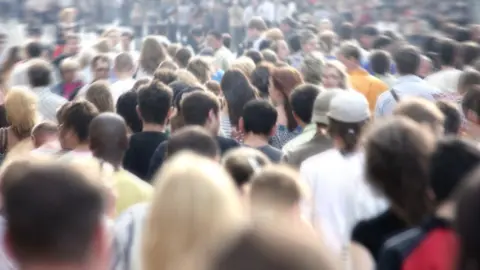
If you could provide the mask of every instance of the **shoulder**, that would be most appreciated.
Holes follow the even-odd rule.
[[[216,138],[221,148],[224,147],[226,147],[231,148],[240,146],[238,142],[232,139],[220,136],[217,136]]]
[[[313,156],[307,159],[303,162],[302,163],[300,169],[302,171],[306,171],[317,170],[319,166],[318,165],[324,160],[329,160],[334,156],[335,156],[338,151],[335,149],[331,149],[323,152],[319,154]]]
[[[123,169],[122,169],[116,173],[117,183],[121,185],[128,185],[128,187],[130,191],[131,192],[135,191],[144,195],[150,196],[153,191],[153,190],[152,186],[131,173]]]

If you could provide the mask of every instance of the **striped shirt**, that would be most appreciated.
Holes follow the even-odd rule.
[[[51,92],[50,88],[46,87],[36,87],[31,90],[37,95],[38,99],[38,111],[45,121],[46,120],[56,122],[56,112],[63,104],[67,102],[66,99]]]

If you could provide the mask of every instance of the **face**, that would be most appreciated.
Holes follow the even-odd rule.
[[[303,44],[303,46],[302,48],[304,52],[309,53],[314,51],[318,49],[317,48],[318,44],[316,39],[310,39],[307,43]]]
[[[340,87],[341,81],[341,74],[338,70],[333,67],[326,67],[322,75],[322,80],[324,87],[328,89],[331,88],[342,88]]]
[[[74,54],[78,53],[80,47],[80,43],[79,39],[75,38],[70,38],[69,40],[68,38],[65,48],[65,50],[67,53]]]
[[[277,55],[280,60],[285,61],[289,55],[290,53],[289,48],[286,42],[287,41],[282,40],[278,42],[278,46]]]
[[[419,66],[417,74],[419,77],[424,78],[431,74],[432,72],[432,67],[433,69],[432,62],[428,59],[426,59],[422,57],[422,59]]]
[[[109,74],[110,68],[109,63],[101,61],[98,61],[95,66],[94,70],[93,71],[94,75],[94,79],[97,80],[105,79],[105,80],[109,78]]]
[[[249,39],[253,39],[259,37],[260,35],[259,31],[256,29],[252,28],[248,28],[247,31],[247,36]]]
[[[107,35],[107,39],[111,42],[110,43],[114,48],[120,41],[120,33],[117,31],[112,31]]]
[[[62,125],[59,125],[59,132],[58,139],[63,150],[73,150],[76,146],[77,145],[75,137],[72,131],[67,129]]]
[[[63,81],[66,82],[73,82],[76,78],[76,76],[77,70],[73,69],[67,69],[62,72]]]
[[[212,47],[210,48],[216,49],[220,47],[221,47],[220,41],[217,40],[214,36],[210,35],[208,35],[206,40],[207,46]]]

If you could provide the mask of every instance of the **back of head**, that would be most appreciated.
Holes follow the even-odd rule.
[[[434,149],[435,141],[433,134],[412,120],[404,117],[392,117],[374,123],[366,135],[365,147],[366,157],[366,174],[369,182],[389,199],[391,205],[395,206],[397,210],[402,211],[397,213],[407,222],[411,224],[416,224],[422,220],[431,210],[432,203],[427,194],[428,184],[428,165],[431,154]]]
[[[268,28],[264,20],[260,17],[253,17],[249,22],[247,26],[247,28],[252,29],[254,29],[260,32],[266,31]]]
[[[166,163],[155,177],[155,189],[152,202],[146,218],[142,241],[143,249],[142,255],[144,270],[156,270],[160,264],[167,269],[204,269],[205,259],[209,260],[217,250],[219,244],[223,243],[238,226],[242,219],[242,210],[239,199],[231,178],[217,162],[189,153],[180,153],[166,162]]]
[[[212,68],[209,62],[203,57],[193,57],[189,62],[187,66],[187,70],[191,72],[201,83],[204,83],[209,80],[211,76]]]
[[[157,38],[149,35],[143,42],[140,55],[139,64],[142,69],[148,74],[153,74],[154,72],[160,64],[162,62],[168,58],[168,56],[164,48],[157,39]]]
[[[34,93],[29,90],[21,88],[16,89],[14,88],[7,93],[4,104],[8,123],[9,123],[12,130],[19,140],[24,139],[30,136],[30,132],[38,120],[37,109],[38,102],[37,97]]]
[[[175,59],[178,64],[181,68],[186,68],[190,59],[192,58],[193,54],[193,52],[188,48],[184,47],[180,49],[176,52]]]
[[[270,72],[273,67],[269,65],[262,64],[257,66],[256,66],[255,70],[251,73],[250,80],[253,86],[257,88],[259,92],[259,95],[264,98],[268,97],[269,94]]]
[[[444,39],[439,42],[439,47],[438,52],[439,50],[439,56],[442,66],[454,66],[455,64],[457,52],[457,44],[455,41],[448,39]]]
[[[49,265],[64,264],[72,265],[90,263],[92,254],[101,250],[91,250],[105,243],[97,242],[102,230],[101,225],[104,217],[105,203],[102,190],[96,183],[96,179],[89,179],[84,175],[71,168],[59,163],[39,163],[23,161],[16,161],[9,165],[4,172],[3,178],[4,184],[2,191],[4,202],[5,217],[7,221],[7,231],[9,247],[18,263],[24,266],[38,264],[45,264]]]
[[[294,89],[290,96],[290,102],[295,116],[302,122],[306,124],[310,123],[312,119],[312,114],[315,100],[318,95],[321,91],[321,88],[315,85],[306,83],[298,86]]]
[[[267,48],[262,50],[261,53],[263,57],[264,61],[272,64],[276,64],[279,61],[276,52],[271,49]]]
[[[158,69],[166,69],[170,70],[175,71],[179,69],[179,67],[175,61],[168,59],[163,61],[159,64]]]
[[[88,141],[89,133],[89,127],[91,122],[99,113],[98,109],[91,102],[84,100],[80,100],[78,101],[73,101],[65,110],[62,115],[60,124],[61,124],[60,136],[62,137],[67,132],[72,132],[77,138],[80,143],[84,143]]]
[[[320,85],[322,82],[322,72],[324,65],[323,55],[318,53],[309,53],[304,57],[300,67],[300,70],[302,74],[305,81],[305,82],[313,84]]]
[[[480,72],[476,70],[468,69],[461,73],[460,78],[459,76],[457,91],[462,95],[466,94],[467,90],[476,85],[480,85]]]
[[[184,121],[186,125],[205,125],[212,113],[218,116],[220,105],[218,99],[211,93],[200,91],[196,91],[192,93],[185,96],[181,102],[181,112]]]
[[[420,124],[424,124],[430,127],[433,132],[438,135],[443,134],[443,127],[445,119],[444,115],[436,105],[432,102],[424,99],[418,98],[408,98],[400,101],[395,108],[393,112],[394,115],[399,115],[407,117],[411,119]]]
[[[377,37],[379,34],[379,30],[373,25],[366,25],[361,28],[360,33],[362,36]]]
[[[114,62],[114,69],[116,72],[123,73],[133,73],[135,69],[135,66],[133,58],[130,53],[124,52],[116,56]]]
[[[385,75],[389,73],[391,65],[391,58],[390,54],[386,51],[382,50],[377,50],[370,54],[369,60],[372,70],[375,74],[381,75]]]
[[[459,134],[462,124],[462,115],[459,109],[457,104],[450,102],[440,100],[436,102],[436,105],[444,115],[444,135],[451,135],[455,136]]]
[[[208,131],[201,127],[197,126],[187,126],[177,131],[171,136],[167,142],[166,156],[171,157],[178,153],[182,151],[190,151],[201,156],[212,159],[213,160],[218,158],[220,151],[218,143],[212,135]]]
[[[43,51],[43,47],[41,43],[36,41],[30,41],[25,47],[26,53],[28,58],[33,59],[31,58],[36,58],[41,57]]]
[[[256,65],[263,61],[263,56],[260,52],[260,51],[254,49],[250,49],[245,52],[245,56],[251,59],[254,63]]]
[[[474,64],[475,60],[477,60],[480,55],[480,47],[477,43],[469,41],[470,42],[466,42],[462,43],[462,47],[463,63],[464,66],[471,66]]]
[[[270,137],[276,126],[277,118],[277,112],[275,108],[268,101],[262,100],[251,100],[244,105],[242,116],[243,126],[243,130],[246,134],[250,133],[267,137]]]
[[[171,83],[172,83],[177,80],[177,75],[175,70],[168,69],[164,68],[158,68],[153,75],[154,79],[155,80],[160,82],[166,85],[168,85]]]
[[[94,105],[95,105],[99,112],[115,112],[113,97],[110,88],[108,81],[100,80],[100,81],[96,81],[89,85],[86,94],[86,100],[90,101]]]
[[[35,59],[30,63],[27,72],[29,80],[30,86],[33,87],[46,87],[50,85],[52,81],[52,69],[51,65],[47,61],[40,59]]]
[[[137,113],[136,109],[138,102],[137,100],[138,94],[136,91],[128,91],[120,96],[116,104],[116,113],[123,117],[127,124],[127,125],[133,133],[140,132],[142,131],[142,123]]]
[[[415,47],[411,46],[405,46],[398,49],[394,56],[394,60],[396,64],[397,69],[400,75],[414,75],[417,71],[420,64],[421,56],[419,52]]]
[[[347,22],[344,22],[341,26],[339,32],[339,36],[340,40],[344,41],[353,39],[353,28],[354,28],[352,24]]]
[[[251,76],[251,74],[255,68],[256,66],[255,62],[250,58],[246,56],[242,56],[232,61],[230,68],[231,69],[237,69],[243,72],[247,78]]]
[[[354,60],[358,62],[361,60],[361,52],[359,46],[355,44],[348,42],[343,44],[342,44],[339,50],[339,52],[344,58]]]
[[[127,150],[128,146],[127,127],[123,118],[117,114],[113,113],[102,113],[93,118],[89,126],[89,147],[95,157],[110,162],[113,166],[117,166],[120,164],[123,157],[123,153]]]
[[[157,81],[153,81],[148,84],[141,87],[138,92],[138,109],[142,119],[144,123],[151,123],[161,125],[165,125],[170,112],[172,106],[172,102],[173,94],[172,90],[169,86]]]
[[[263,167],[271,164],[270,159],[263,153],[256,149],[252,148],[244,147],[239,147],[241,148],[236,148],[227,152],[222,159],[222,165],[232,177],[238,189],[240,190],[248,183],[255,172],[259,170]]]
[[[383,50],[384,50],[389,46],[393,44],[393,40],[390,37],[383,35],[379,36],[374,40],[372,47],[372,49]]]

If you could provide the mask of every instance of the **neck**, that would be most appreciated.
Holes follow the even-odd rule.
[[[253,147],[255,148],[264,146],[268,144],[268,137],[264,135],[252,134],[254,133],[248,132],[250,133],[246,133],[244,137],[244,144],[248,146]]]
[[[131,73],[127,72],[129,73],[124,73],[118,72],[117,71],[116,76],[119,79],[117,80],[122,80],[131,79],[132,77]]]
[[[81,143],[77,145],[73,150],[73,151],[80,152],[90,152],[90,148],[88,143]]]
[[[123,158],[123,153],[119,153],[118,151],[111,151],[107,150],[103,153],[101,153],[95,154],[95,157],[105,161],[109,163],[113,166],[115,170],[119,170],[121,167],[122,162]]]
[[[156,124],[152,123],[145,123],[144,121],[142,131],[145,132],[165,132],[165,125]]]

